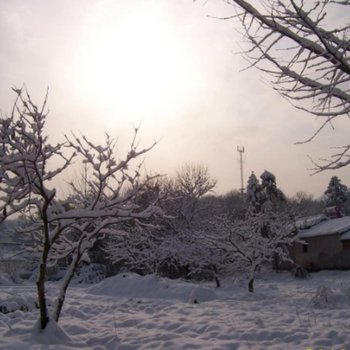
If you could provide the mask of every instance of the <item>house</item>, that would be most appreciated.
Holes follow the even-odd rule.
[[[293,249],[293,253],[296,264],[310,270],[329,269],[350,269],[350,216],[331,219],[323,215],[303,219],[298,221],[299,231]]]

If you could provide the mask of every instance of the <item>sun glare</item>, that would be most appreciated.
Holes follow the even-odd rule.
[[[149,10],[132,13],[111,24],[95,23],[95,28],[89,28],[89,39],[85,40],[79,65],[79,78],[86,94],[110,105],[112,109],[130,117],[141,118],[150,117],[166,111],[172,106],[185,103],[191,99],[191,95],[195,93],[196,71],[190,52],[167,24],[161,13]]]

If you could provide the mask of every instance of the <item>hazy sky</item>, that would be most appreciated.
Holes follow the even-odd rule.
[[[50,90],[49,101],[50,111],[47,131],[53,141],[62,140],[63,134],[73,130],[79,130],[93,140],[102,140],[105,130],[118,139],[121,149],[125,150],[131,140],[134,126],[141,124],[140,145],[145,146],[157,139],[160,144],[146,156],[146,169],[171,175],[184,163],[192,162],[207,165],[212,176],[218,179],[217,193],[240,188],[238,144],[245,146],[244,183],[252,170],[259,176],[265,168],[275,174],[280,188],[290,196],[302,190],[319,197],[325,189],[331,176],[338,175],[344,184],[350,186],[350,168],[311,176],[309,155],[316,159],[330,154],[330,147],[347,143],[349,121],[340,120],[335,130],[328,128],[311,144],[295,146],[294,142],[306,139],[316,130],[318,122],[314,117],[293,108],[268,86],[268,79],[256,70],[240,71],[247,65],[238,53],[241,38],[232,22],[213,19],[206,15],[220,16],[231,13],[233,9],[222,1],[210,1],[193,4],[192,0],[46,0],[0,0],[0,107],[3,112],[9,112],[15,96],[10,87],[25,85],[37,103],[41,102],[48,86]]]

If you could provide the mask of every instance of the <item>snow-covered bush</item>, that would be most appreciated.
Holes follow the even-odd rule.
[[[35,296],[31,297],[26,294],[27,295],[23,295],[17,294],[14,295],[2,293],[0,295],[1,296],[0,303],[0,313],[1,313],[5,314],[14,312],[18,310],[25,312],[31,311],[39,307],[38,306]]]
[[[156,220],[152,220],[151,225],[146,226],[120,225],[114,228],[116,234],[111,234],[105,242],[104,249],[116,267],[143,274],[155,274],[172,278],[183,277],[190,277],[199,272],[198,263],[207,253],[203,251],[203,246],[197,236],[198,228],[207,217],[212,205],[211,200],[203,197],[216,185],[216,180],[210,178],[208,169],[201,165],[187,164],[181,167],[174,178],[161,177],[149,188],[138,197],[142,204],[144,198],[153,198],[156,192],[161,199],[158,204],[166,215]]]
[[[85,265],[85,264],[80,267],[77,270],[75,275],[74,282],[80,284],[94,284],[100,282],[104,279],[106,278],[106,268],[104,265],[96,264],[91,264]]]
[[[331,288],[323,285],[317,288],[314,295],[313,296],[310,301],[311,306],[317,308],[323,309],[327,308],[334,307],[335,300],[334,299],[334,294]]]
[[[8,279],[15,283],[18,283],[20,280],[20,271],[16,265],[12,262],[7,260],[1,260],[0,258],[0,275],[4,276]]]

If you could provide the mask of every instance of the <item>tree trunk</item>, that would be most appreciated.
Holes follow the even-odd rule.
[[[251,278],[248,283],[248,291],[250,292],[254,292],[254,278]]]
[[[82,252],[79,252],[80,244],[78,247],[78,251],[74,257],[66,273],[64,278],[57,298],[55,304],[52,316],[55,321],[58,322],[66,296],[66,292],[71,281],[73,277],[82,255]]]
[[[217,269],[215,265],[213,265],[212,268],[214,273],[214,277],[216,284],[216,288],[220,288],[221,286],[220,280],[219,280],[217,272]]]
[[[43,331],[45,329],[49,321],[46,299],[45,285],[46,275],[47,260],[50,247],[49,242],[47,227],[44,227],[44,239],[43,250],[38,273],[37,281],[36,281],[38,301],[40,313],[40,327]]]

